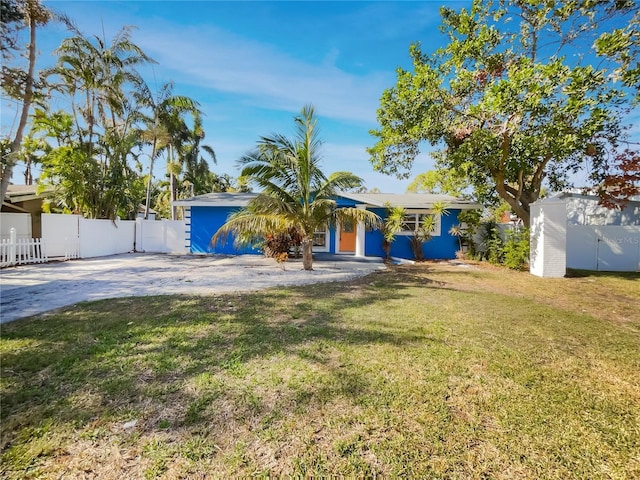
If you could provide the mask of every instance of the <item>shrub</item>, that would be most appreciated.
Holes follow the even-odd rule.
[[[496,223],[492,221],[489,221],[481,226],[481,241],[479,251],[480,249],[480,258],[488,261],[493,264],[502,264],[504,256],[504,243]]]
[[[270,258],[274,258],[280,262],[284,261],[287,257],[291,249],[298,252],[301,244],[301,237],[294,228],[289,231],[284,233],[270,234],[267,235],[262,243],[262,250],[266,257]]]
[[[503,248],[503,264],[511,269],[518,270],[525,270],[528,265],[530,252],[529,231],[528,229],[521,229],[508,232],[506,241]]]

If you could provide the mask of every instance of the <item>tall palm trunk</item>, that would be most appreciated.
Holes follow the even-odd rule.
[[[313,270],[312,265],[313,260],[312,253],[313,242],[313,238],[306,237],[302,240],[303,266],[303,270]]]
[[[151,187],[153,175],[154,158],[156,153],[157,141],[154,137],[152,148],[152,153],[150,159],[150,163],[149,178],[147,184],[146,198],[145,211],[144,219],[148,221],[149,214],[151,195]]]
[[[168,167],[170,183],[169,187],[170,189],[171,216],[171,220],[176,220],[177,214],[177,207],[173,204],[177,199],[177,193],[176,176],[174,175],[173,152],[173,148],[169,145],[168,156]]]

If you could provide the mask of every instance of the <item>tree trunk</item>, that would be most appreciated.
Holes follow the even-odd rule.
[[[30,156],[26,161],[24,176],[25,176],[25,185],[32,185],[33,181],[31,165]]]
[[[303,270],[313,270],[312,265],[313,259],[312,255],[313,239],[311,238],[304,238],[301,243],[302,243],[303,261]]]
[[[150,166],[148,184],[147,182],[146,199],[144,220],[148,220],[149,216],[150,202],[151,198],[151,186],[153,175],[153,171],[154,159],[156,152],[156,147],[157,141],[154,137],[152,148],[152,153],[150,157]]]
[[[5,197],[13,171],[13,169],[16,163],[15,156],[19,150],[22,142],[23,134],[27,121],[33,94],[34,75],[36,59],[36,17],[34,12],[28,12],[29,16],[30,41],[28,48],[29,67],[26,81],[21,114],[16,134],[10,146],[10,151],[9,156],[2,171],[2,178],[0,182],[0,200],[3,201]]]
[[[171,213],[171,218],[172,220],[176,220],[176,214],[177,208],[173,203],[176,199],[177,195],[176,194],[176,177],[172,174],[174,173],[170,172],[170,187],[171,195],[170,193]]]
[[[383,240],[382,246],[385,254],[385,259],[388,260],[390,259],[391,242],[387,241],[388,240]]]
[[[496,185],[496,190],[500,197],[504,199],[510,206],[513,210],[516,215],[523,221],[525,227],[529,229],[530,223],[530,218],[529,205],[528,203],[524,204],[524,203],[518,201],[514,196],[510,195],[501,178],[497,178]]]

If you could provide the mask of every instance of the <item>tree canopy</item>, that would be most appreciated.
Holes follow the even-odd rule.
[[[217,175],[210,171],[207,157],[215,163],[215,154],[212,146],[201,144],[205,134],[198,102],[190,97],[173,94],[173,82],[167,82],[153,93],[137,70],[140,66],[154,62],[133,40],[134,27],[124,26],[110,39],[102,35],[87,35],[80,31],[68,17],[52,14],[42,6],[39,0],[10,0],[2,3],[2,86],[4,98],[14,99],[19,123],[16,130],[0,140],[2,151],[2,194],[8,185],[15,165],[23,161],[25,168],[25,183],[54,188],[45,208],[51,211],[73,212],[92,218],[133,218],[142,203],[166,216],[176,216],[171,200],[199,194],[236,188],[234,179],[227,175]],[[35,74],[36,30],[51,18],[64,22],[70,33],[53,53],[56,64]],[[154,179],[153,163],[162,157],[166,160],[167,181]],[[34,178],[32,166],[39,163],[41,172],[39,178]],[[149,158],[149,171],[144,173],[142,160]]]
[[[545,181],[553,191],[569,186],[571,174],[587,167],[595,184],[601,183],[609,171],[615,150],[624,138],[622,120],[637,89],[637,59],[631,59],[614,39],[631,43],[638,38],[632,27],[620,32],[602,29],[634,18],[638,8],[634,1],[596,1],[516,0],[489,2],[475,0],[470,8],[457,11],[445,6],[441,8],[441,30],[448,40],[447,46],[426,54],[418,43],[409,47],[414,71],[397,70],[397,84],[383,93],[378,114],[380,128],[371,132],[378,140],[369,150],[374,169],[406,178],[423,142],[438,148],[433,154],[438,168],[464,172],[470,183],[484,195],[497,195],[506,201],[517,215],[528,224],[530,204],[539,198]],[[601,41],[600,53],[608,55],[597,65],[591,52],[580,54],[575,45],[591,45]],[[619,72],[625,83],[615,83],[611,72]],[[607,40],[607,33],[615,36]]]

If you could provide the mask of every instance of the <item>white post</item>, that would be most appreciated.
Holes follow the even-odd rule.
[[[358,222],[357,221],[356,230],[355,257],[365,257],[365,228],[364,223],[362,221]],[[366,205],[357,205],[356,208],[361,209],[366,209]]]
[[[10,230],[9,256],[8,260],[11,265],[15,264],[16,262],[16,256],[17,238],[17,234],[16,230],[13,226]]]

